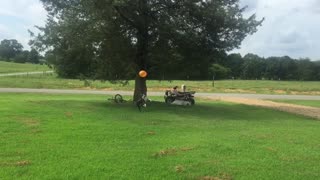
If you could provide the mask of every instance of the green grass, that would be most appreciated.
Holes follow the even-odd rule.
[[[175,80],[171,82],[167,81],[148,80],[147,84],[149,91],[164,91],[165,89],[169,89],[176,85],[180,85],[185,84],[189,90],[200,92],[232,93],[247,93],[270,94],[297,94],[316,95],[320,95],[320,82],[288,81],[273,81],[251,80],[233,80],[215,81],[215,86],[213,87],[211,81],[187,81]],[[0,77],[0,87],[25,88],[40,88],[63,89],[92,89],[125,90],[133,91],[134,87],[134,81],[130,81],[128,86],[124,86],[117,84],[112,84],[108,82],[92,81],[88,88],[83,81],[71,79],[63,79],[59,78],[55,75],[27,75],[29,76],[5,77]],[[0,61],[0,73],[28,72],[37,71],[43,71],[50,70],[47,66],[43,65],[23,64],[4,62]]]
[[[51,70],[45,65],[26,64],[14,63],[8,62],[0,61],[0,74],[3,73],[8,73],[25,72],[43,71],[46,71]]]
[[[320,179],[320,157],[320,125],[319,121],[285,113],[266,109],[220,102],[199,102],[193,107],[184,107],[168,106],[158,102],[151,103],[149,107],[140,113],[131,103],[119,104],[114,104],[105,100],[106,96],[84,95],[61,95],[11,94],[0,94],[0,179],[174,179],[199,179],[206,176],[217,177],[224,179],[299,179]]]
[[[199,92],[233,93],[248,93],[271,94],[297,94],[320,95],[320,82],[287,81],[247,81],[243,80],[215,81],[215,87],[212,87],[212,81],[187,81],[175,80],[171,82],[165,81],[147,80],[148,91],[163,91],[166,89],[171,89],[173,86],[185,84],[188,90],[193,90]],[[126,87],[119,84],[112,84],[108,82],[92,81],[90,87],[85,87],[83,81],[70,79],[61,79],[56,77],[56,75],[28,75],[30,76],[6,77],[0,77],[0,87],[9,87],[32,88],[42,88],[65,89],[92,89],[125,90],[134,90],[134,81],[130,81]]]
[[[301,105],[315,107],[319,107],[320,109],[320,101],[314,100],[271,100],[277,102],[282,102],[292,104]]]

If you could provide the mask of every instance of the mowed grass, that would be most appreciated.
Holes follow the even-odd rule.
[[[301,105],[315,107],[319,107],[320,109],[320,101],[314,100],[273,100],[271,101],[280,102],[292,104]]]
[[[44,65],[40,65],[30,64],[26,63],[26,64],[15,63],[0,61],[0,74],[12,73],[23,72],[27,72],[44,71],[48,71],[50,70],[48,66]]]
[[[83,95],[0,94],[0,179],[174,179],[261,179],[320,179],[320,173],[320,125],[319,121],[276,111],[261,108],[225,103],[217,101],[211,102],[205,101],[199,102],[193,107],[186,107],[168,106],[160,102],[153,101],[143,112],[139,112],[132,103],[116,104],[106,101],[107,96]]]
[[[186,85],[188,90],[200,92],[230,93],[246,93],[269,94],[295,94],[316,95],[320,95],[320,82],[289,81],[263,81],[255,80],[251,81],[241,80],[231,80],[215,81],[215,86],[213,87],[211,81],[185,81],[179,80],[169,81],[147,80],[148,91],[165,91],[166,89],[170,89],[174,86]],[[89,83],[75,79],[65,79],[59,78],[55,75],[46,74],[48,75],[31,75],[27,76],[5,77],[0,77],[0,87],[23,88],[40,88],[63,89],[86,89],[109,90],[125,90],[132,91],[134,88],[134,81],[130,80],[128,85],[114,84],[109,82],[93,81],[89,81]]]

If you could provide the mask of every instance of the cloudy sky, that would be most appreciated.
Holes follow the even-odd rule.
[[[238,52],[244,55],[247,53],[254,53],[264,57],[273,56],[279,56],[288,55],[295,58],[305,57],[309,57],[314,60],[320,60],[320,54],[320,0],[239,0],[242,6],[248,6],[245,16],[249,16],[256,12],[258,19],[266,18],[263,24],[255,34],[247,37],[240,48],[232,52]],[[16,39],[23,44],[26,49],[29,49],[28,44],[29,38],[28,29],[35,31],[34,25],[43,26],[45,23],[46,13],[39,0],[0,0],[0,40],[5,39]]]

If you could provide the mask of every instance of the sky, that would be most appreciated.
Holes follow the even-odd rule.
[[[245,18],[253,14],[257,14],[257,19],[265,18],[265,20],[256,33],[247,37],[242,43],[240,48],[232,51],[231,53],[240,53],[244,55],[248,53],[253,53],[263,57],[276,56],[283,56],[287,55],[294,58],[310,58],[313,60],[320,60],[320,0],[240,0],[241,7],[248,6],[244,14]],[[7,39],[17,39],[23,45],[25,49],[30,49],[28,42],[30,38],[28,29],[37,33],[35,26],[44,26],[47,14],[39,0],[0,0],[0,40]]]

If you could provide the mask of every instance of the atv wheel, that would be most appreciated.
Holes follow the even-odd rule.
[[[173,102],[174,102],[175,99],[171,97],[166,97],[165,99],[165,103],[170,104]]]
[[[195,100],[194,99],[190,99],[189,101],[193,107],[194,104],[195,106]]]

